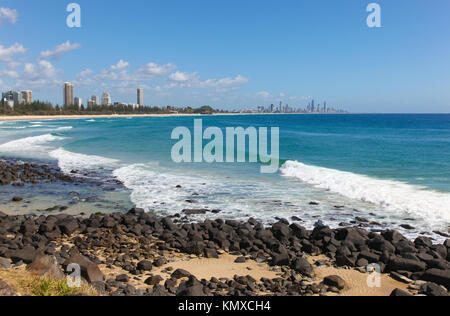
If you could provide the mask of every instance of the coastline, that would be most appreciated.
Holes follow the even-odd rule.
[[[116,115],[112,114],[104,115],[54,115],[56,116],[48,115],[33,115],[11,116],[0,116],[0,121],[22,121],[45,120],[51,121],[54,120],[85,119],[106,118],[126,118],[137,117],[135,118],[143,117],[141,118],[148,117],[203,117],[220,116],[235,116],[258,115],[338,115],[353,114],[351,113],[328,113],[330,114],[322,113],[215,113],[210,115],[196,114],[130,114]]]
[[[68,215],[60,210],[54,210],[46,215],[20,215],[0,213],[0,264],[0,281],[8,282],[3,272],[6,265],[10,273],[20,275],[31,272],[41,276],[51,274],[59,275],[69,263],[80,263],[86,282],[97,290],[99,295],[200,296],[257,296],[275,295],[290,296],[375,296],[400,295],[440,295],[449,293],[442,286],[450,287],[450,239],[440,245],[434,244],[430,238],[420,237],[413,241],[409,240],[396,231],[388,230],[376,233],[357,227],[342,227],[335,230],[320,224],[313,230],[308,230],[297,224],[281,221],[267,227],[253,219],[243,222],[219,219],[185,223],[179,214],[168,217],[162,217],[134,208],[110,214]],[[369,287],[367,281],[371,275],[367,271],[368,264],[376,264],[381,270],[381,287]],[[53,177],[60,182],[72,182],[72,177],[58,177],[57,171],[53,170],[41,179],[35,179],[40,173],[26,172],[30,180],[37,182]],[[18,185],[14,199],[18,206],[23,202]]]

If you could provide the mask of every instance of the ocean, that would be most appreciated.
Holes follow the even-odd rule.
[[[47,208],[70,201],[68,212],[114,212],[135,205],[160,215],[175,215],[186,209],[220,210],[219,214],[195,215],[191,220],[201,220],[205,218],[228,218],[243,220],[253,217],[269,224],[281,219],[296,222],[308,228],[320,223],[334,227],[341,225],[362,224],[373,230],[396,229],[411,238],[424,234],[440,241],[444,238],[433,231],[448,233],[450,222],[450,115],[350,115],[243,115],[188,117],[151,117],[76,119],[67,120],[0,122],[0,157],[24,160],[36,160],[57,164],[66,173],[77,170],[79,176],[89,178],[93,183],[74,186],[51,184],[24,187],[26,197],[33,198],[32,203],[19,207],[9,201],[18,188],[4,187],[0,193],[0,201],[10,212],[27,213],[43,212]],[[172,129],[183,126],[193,129],[194,119],[202,119],[204,128],[211,127],[280,127],[280,170],[274,174],[261,174],[259,163],[174,163],[171,158],[171,148],[177,141],[171,139]],[[370,224],[355,222],[356,217],[367,219]],[[114,179],[119,179],[126,187],[116,186]],[[405,224],[411,225],[410,229],[401,228]]]

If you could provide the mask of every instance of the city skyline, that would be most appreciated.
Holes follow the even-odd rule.
[[[112,100],[136,104],[136,88],[144,88],[149,99],[146,103],[158,106],[201,106],[207,104],[220,109],[254,108],[258,106],[281,102],[297,107],[305,106],[314,99],[330,100],[352,112],[397,113],[450,112],[449,72],[450,32],[444,12],[450,11],[450,4],[428,5],[418,0],[379,1],[382,11],[382,28],[370,28],[366,25],[367,11],[365,1],[352,1],[339,4],[322,0],[313,3],[287,0],[282,7],[271,1],[262,1],[256,6],[235,1],[210,3],[203,1],[191,4],[171,0],[163,3],[135,1],[141,9],[137,12],[131,12],[119,4],[111,6],[107,1],[78,1],[82,10],[82,25],[80,29],[66,27],[66,4],[54,0],[38,3],[21,0],[4,0],[1,6],[16,14],[16,18],[0,24],[0,28],[4,35],[0,43],[0,91],[32,89],[34,99],[61,104],[61,85],[69,81],[78,87],[76,95],[87,101],[92,94],[100,96],[105,91],[110,91]],[[178,19],[176,23],[168,22],[164,13],[169,11]],[[223,18],[225,13],[234,17],[234,24]],[[106,5],[110,9],[107,15],[103,9]],[[40,15],[33,14],[39,9]],[[119,19],[125,23],[115,23]]]

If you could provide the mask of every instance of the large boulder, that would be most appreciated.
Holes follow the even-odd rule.
[[[271,265],[276,266],[284,266],[289,265],[289,257],[287,253],[274,253],[272,257]]]
[[[176,296],[193,297],[197,297],[206,296],[203,290],[203,286],[195,277],[191,276],[188,281],[181,284],[180,285]]]
[[[29,264],[33,262],[36,257],[40,254],[40,251],[39,251],[34,248],[30,246],[27,246],[22,249],[11,251],[7,254],[11,260],[15,263],[21,261],[25,263],[25,264]]]
[[[271,230],[272,230],[273,235],[279,240],[284,240],[289,238],[291,234],[291,231],[288,225],[284,224],[280,222],[273,225]]]
[[[333,276],[328,276],[324,278],[324,284],[326,284],[326,285],[338,288],[339,290],[343,290],[346,286],[346,282],[340,277],[336,275],[331,275]]]
[[[57,226],[57,228],[58,226],[62,233],[68,236],[71,236],[79,227],[78,221],[74,218],[72,217],[68,217],[66,218],[61,220],[56,223]]]
[[[390,261],[388,265],[389,270],[392,271],[400,271],[419,272],[424,271],[426,268],[426,264],[420,261],[416,260],[400,258],[401,257],[395,257],[390,260]]]
[[[70,258],[65,261],[64,266],[66,269],[70,264],[75,264],[79,265],[81,272],[82,276],[90,283],[95,282],[102,282],[106,279],[104,275],[99,268],[98,265],[90,261],[90,260],[78,253],[74,253]]]
[[[137,265],[137,269],[143,271],[151,271],[153,267],[153,265],[150,261],[146,260],[142,260],[144,261],[140,261]]]
[[[450,289],[450,270],[449,270],[430,269],[426,271],[422,277],[423,280],[428,281],[445,286],[449,291]]]
[[[437,297],[445,297],[449,296],[448,293],[448,292],[445,288],[434,283],[427,283],[423,285],[422,285],[420,289],[420,293],[428,296]]]
[[[293,269],[303,275],[312,276],[314,275],[314,270],[311,264],[304,258],[297,258],[294,262],[292,266]]]
[[[342,228],[344,229],[339,229],[336,234],[335,238],[340,241],[344,241],[352,244],[358,247],[365,245],[366,241],[366,238],[355,228]]]
[[[50,256],[43,254],[39,254],[34,260],[27,268],[28,271],[35,275],[42,277],[47,277],[55,279],[64,279],[65,276],[56,259],[54,256]]]

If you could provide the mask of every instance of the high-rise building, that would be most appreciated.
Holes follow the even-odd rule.
[[[323,111],[326,113],[327,113],[327,103],[325,100],[324,105]]]
[[[315,105],[314,100],[312,100],[311,105],[311,112],[315,112]]]
[[[112,104],[111,102],[111,98],[109,93],[105,92],[104,94],[103,92],[102,99],[102,105],[104,106],[108,106]]]
[[[1,94],[2,95],[3,105],[7,105],[11,108],[15,107],[14,106],[14,105],[18,105],[22,103],[22,94],[12,90]]]
[[[21,91],[22,101],[22,103],[27,104],[31,104],[33,102],[32,99],[32,91],[30,90],[23,90],[25,91]]]
[[[93,95],[91,98],[91,100],[93,103],[93,105],[97,105],[99,104],[99,100],[97,96]]]
[[[74,89],[73,85],[69,82],[66,82],[64,85],[63,92],[64,102],[64,106],[69,106],[74,105]]]
[[[144,104],[144,93],[143,88],[138,88],[137,91],[137,103],[141,108]]]
[[[78,97],[75,97],[74,100],[74,105],[78,107],[79,108],[81,108],[82,104],[82,99]]]

